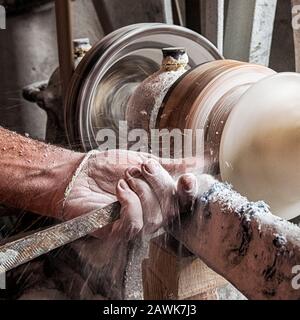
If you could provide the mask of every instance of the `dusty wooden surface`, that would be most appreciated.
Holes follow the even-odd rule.
[[[195,205],[194,214],[181,217],[180,224],[175,224],[169,231],[192,252],[203,260],[210,267],[229,281],[249,299],[300,299],[300,290],[295,290],[296,278],[293,268],[300,264],[300,228],[293,224],[271,214],[267,206],[262,202],[252,203],[234,191],[227,185],[215,181],[211,178],[204,176],[200,180],[200,185],[207,184],[210,179],[210,186],[197,201]]]
[[[190,253],[183,245],[179,243],[172,237],[166,234],[163,234],[150,241],[149,254],[148,258],[143,261],[142,272],[143,270],[143,279],[144,299],[149,300],[214,300],[218,299],[217,289],[227,284],[226,280],[207,267],[201,260]]]

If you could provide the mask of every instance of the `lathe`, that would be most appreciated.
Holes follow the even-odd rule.
[[[222,181],[232,184],[233,188],[252,201],[265,200],[270,206],[271,211],[279,217],[272,216],[265,203],[251,203],[237,194],[228,186],[206,177],[199,178],[203,183],[203,195],[193,217],[186,218],[180,226],[169,231],[192,252],[202,258],[209,266],[227,279],[249,298],[277,299],[300,298],[300,293],[290,285],[294,276],[291,268],[299,263],[300,235],[299,229],[285,220],[298,217],[299,197],[299,181],[297,172],[298,110],[300,76],[292,73],[279,74],[263,66],[223,59],[214,46],[200,35],[185,28],[155,23],[132,25],[113,32],[89,50],[87,41],[76,41],[80,59],[63,103],[60,88],[59,72],[55,73],[50,82],[31,86],[24,90],[24,96],[37,103],[48,112],[51,130],[47,135],[52,143],[62,142],[65,128],[69,145],[87,151],[98,148],[104,141],[99,141],[99,130],[114,130],[119,137],[119,122],[127,122],[129,130],[141,129],[151,137],[141,148],[151,148],[152,130],[177,130],[185,137],[185,130],[191,130],[191,155],[203,157],[203,168],[193,170],[200,174],[207,173]],[[144,293],[146,298],[213,298],[217,288],[226,282],[187,252],[177,261],[178,243],[169,240],[162,246],[161,237],[151,242],[148,260],[143,261]],[[152,262],[155,255],[169,262],[179,280],[183,277],[185,284],[178,282],[172,287],[172,280]],[[174,146],[170,148],[172,157],[179,157]],[[164,156],[165,149],[160,145],[158,156]],[[253,274],[250,282],[245,275],[250,269]],[[194,278],[187,275],[185,269],[190,270]],[[201,133],[200,138],[195,135],[198,129]],[[13,258],[7,265],[14,266]],[[54,248],[44,249],[43,254]]]

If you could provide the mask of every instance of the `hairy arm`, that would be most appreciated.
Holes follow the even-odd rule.
[[[123,150],[112,150],[105,152],[98,152],[88,159],[76,179],[68,196],[63,212],[62,209],[65,191],[76,170],[86,155],[74,152],[30,139],[4,129],[0,127],[0,203],[48,216],[66,220],[88,213],[112,203],[117,200],[116,188],[119,180],[124,179],[126,170],[133,166],[139,167],[146,161],[154,157],[153,155]],[[190,169],[194,170],[198,162],[193,159],[186,159],[177,165],[170,160],[164,162],[164,166],[169,173],[175,176],[183,173]]]
[[[60,214],[65,190],[71,178],[85,155],[42,143],[22,136],[2,128],[0,130],[0,202],[13,207],[27,210],[44,215],[52,217],[56,217]]]

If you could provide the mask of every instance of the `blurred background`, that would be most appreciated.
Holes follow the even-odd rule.
[[[92,45],[98,41],[106,34],[118,28],[129,24],[141,22],[161,22],[172,23],[186,26],[206,36],[218,46],[226,58],[230,58],[266,64],[277,71],[295,71],[295,64],[294,43],[293,39],[291,1],[285,0],[272,1],[250,0],[228,0],[222,1],[188,0],[76,0],[71,2],[73,19],[73,32],[74,38],[89,37]],[[38,81],[47,80],[58,65],[58,60],[55,15],[54,1],[44,0],[0,0],[0,4],[5,6],[7,11],[7,21],[6,30],[0,30],[0,124],[21,134],[28,133],[32,138],[44,139],[46,127],[46,113],[34,104],[25,101],[22,97],[22,87]],[[261,49],[258,57],[247,55],[249,39],[245,39],[252,33],[245,34],[244,30],[254,27],[253,13],[258,7],[260,1],[259,6],[267,8],[260,19],[269,26],[259,26],[269,34],[269,29],[274,27],[271,39],[266,38],[267,42],[271,40],[270,52],[264,53],[265,48]],[[221,40],[215,32],[211,32],[205,23],[210,17],[202,19],[207,3],[216,3],[224,7],[225,15],[211,18],[221,24]],[[262,33],[263,38],[270,35]],[[240,10],[240,14],[236,15],[236,10]]]

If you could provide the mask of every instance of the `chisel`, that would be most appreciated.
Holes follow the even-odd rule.
[[[88,214],[80,216],[66,222],[61,223],[47,229],[39,231],[20,239],[7,243],[0,247],[0,274],[6,272],[32,260],[53,250],[79,239],[98,230],[115,221],[119,218],[120,210],[120,204],[116,202],[112,204]]]

